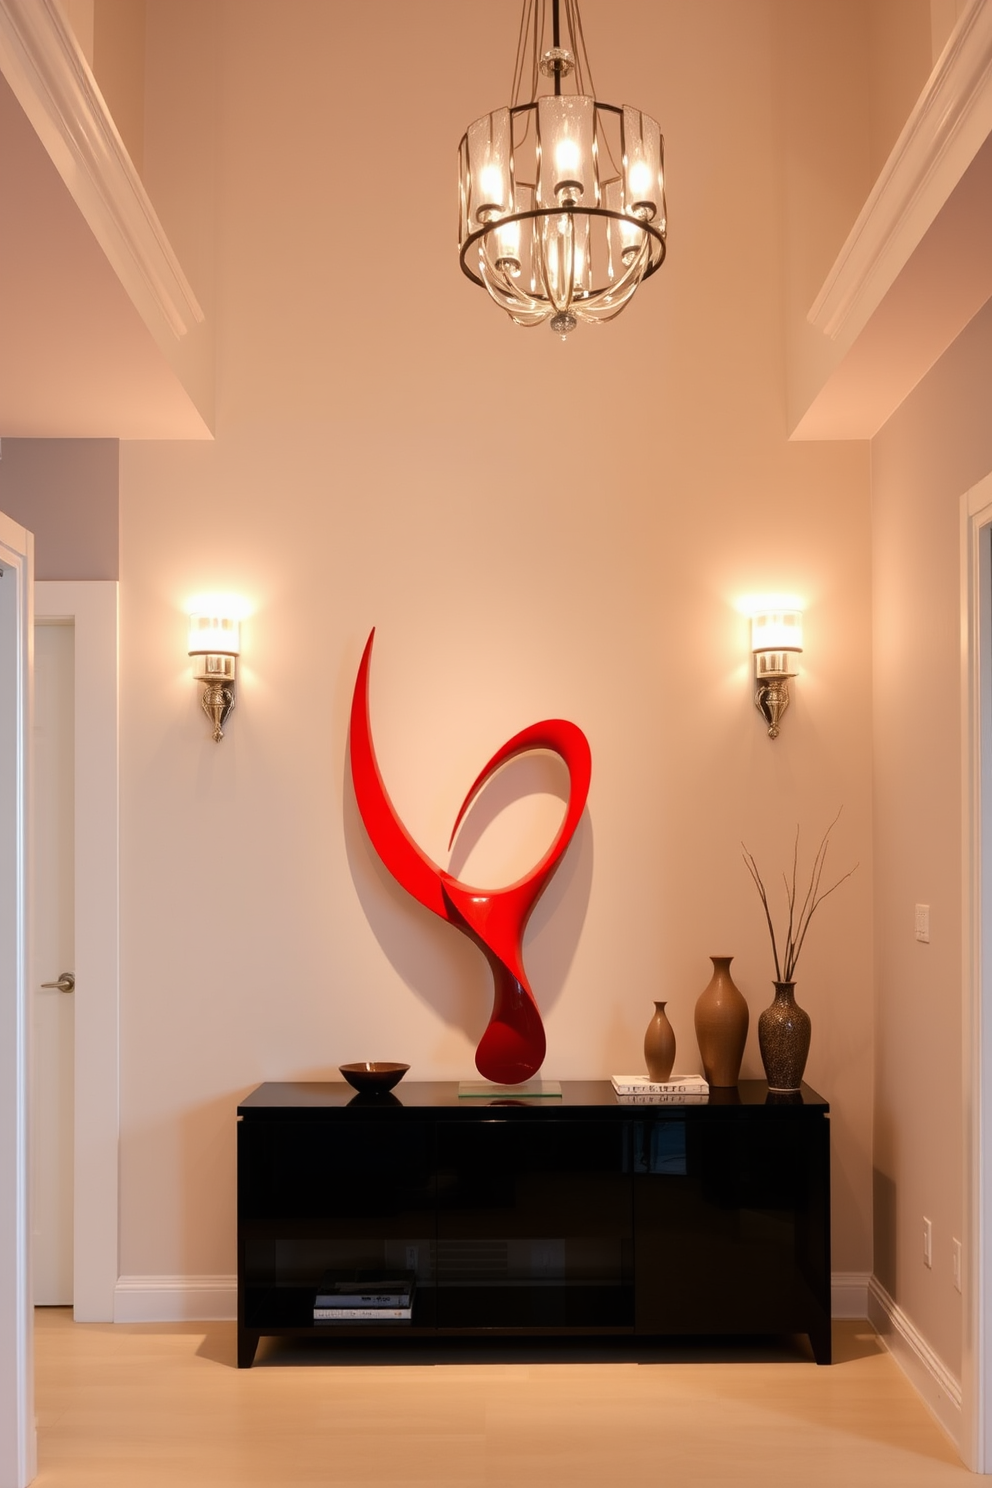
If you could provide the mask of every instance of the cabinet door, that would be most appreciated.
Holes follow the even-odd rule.
[[[745,1119],[729,1117],[662,1117],[632,1124],[636,1242],[636,1321],[638,1331],[664,1333],[814,1332],[829,1324],[829,1186],[828,1125],[824,1116],[806,1117],[776,1108]]]
[[[255,1120],[239,1123],[239,1217],[242,1221],[271,1218],[333,1218],[345,1225],[355,1218],[373,1217],[386,1227],[406,1211],[432,1210],[435,1199],[433,1126],[431,1122]]]
[[[626,1159],[626,1125],[621,1123],[557,1121],[542,1112],[534,1121],[491,1120],[438,1126],[438,1175],[437,1316],[439,1326],[515,1329],[630,1329],[633,1321],[631,1188]]]
[[[435,1234],[434,1128],[430,1122],[258,1120],[239,1124],[238,1211],[246,1326],[304,1326],[313,1323],[313,1301],[321,1275],[328,1270],[414,1271],[417,1276],[414,1322],[424,1326],[433,1326],[433,1258]]]

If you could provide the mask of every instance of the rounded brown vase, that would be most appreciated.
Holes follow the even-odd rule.
[[[730,970],[731,956],[711,956],[713,976],[697,1000],[694,1017],[695,1029],[705,1078],[711,1086],[722,1087],[736,1086],[738,1080],[749,1026],[749,1011],[747,1002],[731,977]]]
[[[783,1093],[797,1092],[800,1088],[810,1045],[811,1021],[807,1012],[794,1001],[794,982],[774,982],[775,998],[772,1004],[761,1013],[759,1019],[759,1048],[770,1092]]]
[[[666,1002],[656,1001],[655,1006],[656,1011],[649,1024],[644,1038],[644,1052],[646,1068],[649,1080],[655,1083],[661,1083],[669,1079],[674,1065],[676,1046],[675,1034],[665,1012]]]

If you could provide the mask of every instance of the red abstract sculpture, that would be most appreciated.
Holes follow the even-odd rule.
[[[554,719],[531,725],[506,742],[481,771],[463,802],[452,831],[451,843],[473,799],[497,769],[515,756],[536,749],[548,749],[560,755],[569,771],[570,791],[564,819],[548,851],[530,873],[509,886],[494,890],[470,888],[439,867],[415,844],[398,817],[385,788],[374,752],[369,711],[369,674],[374,628],[363,653],[353,696],[350,739],[352,777],[359,810],[373,846],[392,875],[420,903],[473,939],[487,957],[494,975],[494,1004],[490,1020],[476,1051],[476,1065],[483,1077],[499,1083],[517,1084],[537,1073],[547,1048],[543,1025],[522,962],[522,936],[531,912],[562,859],[585,807],[591,775],[591,752],[582,730],[567,721]]]

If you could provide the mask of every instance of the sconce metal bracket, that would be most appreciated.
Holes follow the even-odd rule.
[[[223,727],[235,705],[235,696],[234,687],[225,683],[210,683],[205,687],[201,701],[202,708],[213,725],[212,737],[215,743],[224,738]]]
[[[224,736],[223,727],[235,705],[236,695],[236,656],[211,652],[194,656],[194,675],[196,679],[206,684],[201,699],[201,706],[213,725],[212,739],[218,743]]]
[[[760,680],[754,697],[755,705],[768,725],[768,736],[773,739],[778,738],[780,722],[789,705],[790,699],[787,676],[780,677]]]

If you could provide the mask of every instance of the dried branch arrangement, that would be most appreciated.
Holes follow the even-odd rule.
[[[788,910],[788,918],[783,955],[780,962],[779,948],[765,887],[753,855],[742,842],[743,858],[761,899],[771,940],[777,982],[792,982],[795,978],[795,970],[811,919],[819,905],[856,871],[857,864],[828,888],[820,889],[831,832],[841,816],[839,811],[824,833],[815,857],[808,885],[800,901],[797,883],[800,840],[800,831],[797,824],[791,873],[783,873]]]

